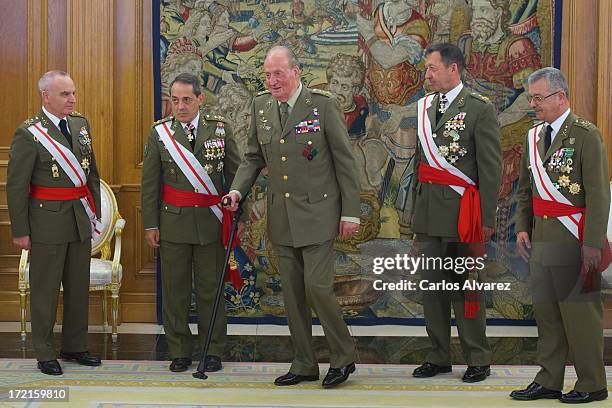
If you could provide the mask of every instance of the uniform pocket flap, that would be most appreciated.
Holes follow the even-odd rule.
[[[30,204],[35,208],[37,208],[49,211],[56,212],[60,210],[62,201],[56,200],[47,200],[31,199]]]
[[[331,195],[324,191],[309,191],[308,194],[308,199],[309,203],[315,203],[328,199]]]
[[[175,206],[162,202],[161,208],[163,211],[175,214],[180,214],[181,212],[181,207]]]

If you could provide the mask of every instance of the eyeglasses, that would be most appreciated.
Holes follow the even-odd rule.
[[[546,99],[562,91],[563,90],[559,90],[557,91],[552,93],[546,96],[539,96],[541,95],[532,96],[528,94],[527,95],[527,99],[530,104],[532,101],[532,100],[537,104],[539,104]]]

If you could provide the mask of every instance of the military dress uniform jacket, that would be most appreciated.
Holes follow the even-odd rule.
[[[594,125],[570,112],[553,141],[548,151],[544,153],[544,127],[540,135],[537,147],[545,169],[552,182],[558,186],[558,190],[576,207],[586,207],[586,215],[584,227],[584,244],[591,247],[602,248],[608,220],[610,201],[610,193],[607,158],[600,132]],[[534,217],[532,206],[532,195],[539,196],[533,181],[529,158],[529,141],[525,140],[517,197],[516,232],[529,232],[533,244],[531,259],[545,266],[566,265],[575,265],[580,263],[581,257],[580,243],[557,218]],[[562,157],[555,164],[555,157]]]
[[[360,217],[360,202],[357,172],[343,116],[336,100],[327,92],[303,87],[283,129],[281,125],[278,103],[267,90],[256,97],[253,103],[247,151],[231,188],[240,192],[244,198],[263,166],[268,166],[268,192],[267,197],[269,237],[272,243],[296,248],[324,242],[333,239],[338,235],[340,216]]]
[[[439,105],[439,95],[436,96],[427,112],[432,125],[432,132],[442,155],[452,164],[473,180],[477,184],[480,195],[483,226],[495,227],[497,200],[501,182],[502,160],[500,139],[501,135],[494,107],[488,99],[469,90],[464,86],[436,124],[436,111]],[[420,183],[416,177],[419,164],[422,160],[427,164],[422,145],[418,143],[414,158],[415,180],[413,184],[411,197],[413,205],[412,231],[438,237],[459,238],[457,228],[461,196],[449,186],[426,183]],[[458,145],[453,145],[453,133]]]
[[[56,142],[70,149],[68,142],[65,137],[47,116],[41,111],[38,116],[27,120],[17,128],[10,148],[7,181],[7,197],[13,237],[20,237],[30,235],[33,242],[48,244],[57,244],[91,239],[91,223],[80,200],[42,200],[29,197],[30,185],[70,188],[75,186],[56,160],[34,136],[26,128],[39,121],[46,130],[49,136]],[[100,180],[92,147],[91,134],[88,120],[80,114],[74,112],[65,117],[72,139],[72,151],[87,176],[87,186],[91,191],[95,205],[97,218],[101,218]]]
[[[174,132],[173,136],[178,143],[192,152],[207,171],[219,195],[223,195],[225,185],[229,186],[233,179],[239,164],[239,151],[230,126],[222,116],[208,115],[201,112],[196,134],[195,148],[193,150],[180,122],[176,119],[169,117],[155,123],[151,130],[145,149],[142,176],[142,201],[143,221],[145,229],[159,228],[161,240],[180,243],[205,245],[219,240],[221,236],[221,223],[209,207],[178,207],[161,201],[160,195],[162,182],[178,190],[194,191],[193,187],[173,159],[161,140],[154,126],[165,121]],[[215,139],[224,139],[224,156],[215,153],[215,149],[210,147]],[[215,156],[207,159],[207,151]]]

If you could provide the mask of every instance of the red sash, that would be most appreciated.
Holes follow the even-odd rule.
[[[61,201],[70,200],[76,200],[85,197],[95,215],[96,210],[95,205],[91,191],[86,185],[79,187],[49,187],[34,185],[30,185],[30,197],[43,200]]]
[[[459,177],[454,175],[447,171],[437,169],[423,162],[420,162],[418,172],[418,178],[420,182],[426,182],[443,185],[455,185],[466,189],[461,199],[458,223],[458,228],[459,238],[461,242],[476,243],[483,243],[481,206],[480,203],[480,193],[476,186],[469,184]]]
[[[533,212],[535,216],[544,217],[554,217],[569,216],[580,212],[582,216],[578,224],[579,241],[582,245],[583,239],[584,221],[586,217],[586,209],[583,207],[578,207],[554,201],[544,200],[536,196],[532,196]],[[595,273],[602,273],[609,266],[612,261],[612,251],[606,236],[604,238],[601,261],[598,267],[594,270],[587,271],[582,263],[580,274],[584,277],[583,288],[583,292],[590,292],[596,290],[595,279]]]
[[[483,256],[485,253],[482,228],[482,220],[480,200],[480,193],[476,186],[469,184],[461,178],[445,170],[441,170],[420,161],[418,172],[418,178],[420,182],[428,182],[433,184],[446,185],[453,185],[465,188],[465,191],[461,198],[458,222],[458,230],[460,242],[476,244],[470,246],[470,252],[472,256]],[[469,318],[475,318],[480,308],[480,297],[478,291],[466,290],[464,293],[464,317]]]
[[[198,206],[205,207],[210,207],[221,202],[222,196],[218,195],[212,195],[183,190],[176,189],[167,184],[162,184],[161,196],[161,200],[174,206],[181,207],[194,207]],[[231,227],[232,212],[221,206],[223,215],[222,230],[222,241],[226,249],[229,244],[231,232]],[[238,291],[243,287],[243,281],[237,268],[232,268],[228,264],[228,275],[226,275],[226,281],[230,281]],[[232,251],[239,243],[239,239],[236,233],[231,245]]]

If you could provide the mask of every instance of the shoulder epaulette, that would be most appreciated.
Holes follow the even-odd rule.
[[[254,96],[258,97],[257,96],[265,95],[263,94],[268,94],[271,92],[268,90],[264,90],[259,92]]]
[[[331,92],[324,90],[316,88],[311,89],[311,93],[323,95],[327,97],[333,97],[333,95]]]
[[[227,120],[224,116],[215,114],[204,114],[206,120],[211,121],[216,121],[227,122]]]
[[[577,125],[587,130],[592,130],[596,129],[596,126],[592,123],[589,121],[579,117],[578,116],[575,120],[576,125]]]
[[[153,123],[153,126],[155,126],[173,119],[173,116],[171,115],[168,116],[158,120]]]
[[[491,102],[489,98],[476,92],[469,92],[469,95],[486,103],[490,103]]]
[[[82,114],[76,111],[74,111],[69,114],[71,116],[72,116],[85,118],[86,117]]]
[[[33,117],[29,118],[23,122],[23,125],[28,126],[30,126],[35,123],[40,121],[42,119],[38,116]]]

